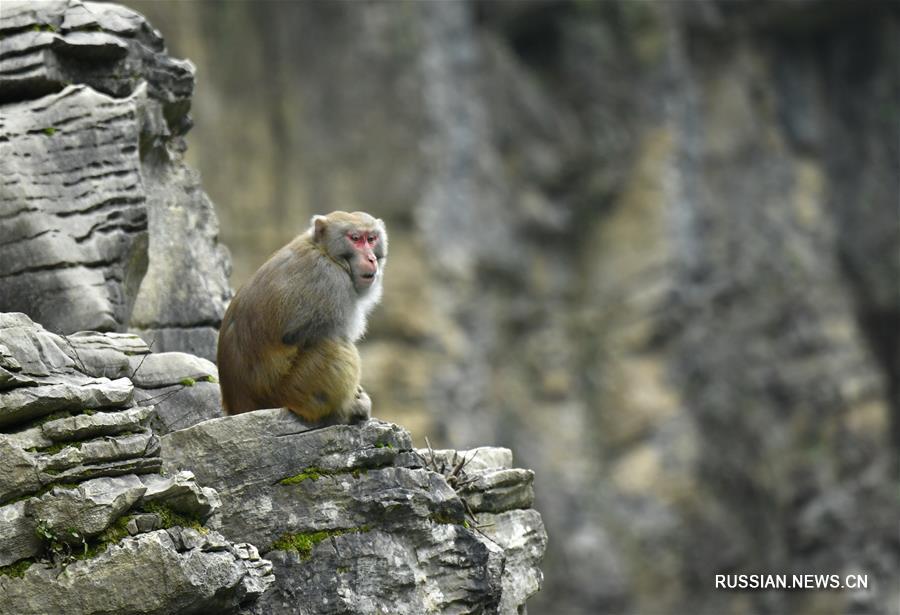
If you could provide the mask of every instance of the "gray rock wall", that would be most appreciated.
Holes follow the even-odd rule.
[[[14,615],[57,613],[184,613],[237,612],[240,606],[258,598],[273,583],[272,566],[251,544],[235,544],[202,524],[221,506],[216,490],[200,486],[190,472],[175,470],[163,476],[159,437],[149,424],[155,409],[145,391],[133,384],[150,355],[147,346],[137,335],[86,333],[65,337],[49,332],[20,313],[0,313],[0,517],[0,589],[3,595],[0,613]],[[187,366],[180,353],[155,355],[167,368],[152,370],[154,383],[186,383],[190,377],[214,377],[214,366],[194,356],[194,366]],[[218,413],[218,403],[207,410]]]
[[[219,418],[220,400],[185,394],[216,373],[208,361],[182,353],[153,354],[136,335],[92,332],[60,337],[20,314],[0,312],[0,570],[0,613],[14,615],[57,613],[240,613],[245,615],[345,613],[520,613],[542,584],[540,564],[548,539],[540,516],[533,508],[533,472],[513,467],[509,449],[481,448],[472,451],[414,450],[407,430],[375,419],[360,425],[310,429],[284,408]],[[173,430],[167,416],[195,423]],[[169,404],[166,418],[154,417],[162,403]]]
[[[481,448],[474,451],[414,451],[407,430],[375,419],[360,425],[308,430],[287,410],[272,409],[207,421],[162,437],[162,456],[168,469],[188,468],[201,483],[215,486],[224,503],[209,524],[218,531],[254,543],[273,564],[277,585],[247,611],[254,614],[391,613],[412,615],[449,612],[514,614],[522,611],[527,599],[540,589],[542,575],[538,567],[548,540],[539,514],[531,508],[534,496],[531,471],[511,468],[512,456],[508,449]],[[455,491],[448,476],[457,463],[463,467]]]
[[[0,310],[25,312],[55,332],[72,333],[79,330],[138,331],[158,350],[183,350],[211,358],[215,353],[216,328],[231,292],[227,282],[228,256],[217,242],[217,224],[211,203],[200,188],[197,175],[181,162],[194,82],[193,65],[167,56],[161,36],[139,15],[121,6],[75,1],[6,2],[0,21],[0,167],[3,177],[0,192]]]

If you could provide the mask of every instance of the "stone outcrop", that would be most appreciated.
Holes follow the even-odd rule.
[[[0,613],[15,615],[53,613],[127,613],[236,612],[239,606],[259,597],[273,583],[272,567],[250,544],[235,544],[203,525],[221,505],[217,492],[199,484],[191,472],[174,470],[163,475],[159,436],[151,427],[157,388],[142,389],[136,382],[168,389],[173,386],[188,390],[194,378],[215,378],[215,368],[207,361],[179,353],[151,355],[147,346],[137,335],[93,332],[63,336],[49,332],[21,313],[0,313],[0,349],[3,379],[0,388],[0,554]],[[152,366],[142,378],[136,377],[147,363]],[[206,410],[218,414],[217,403]],[[183,416],[197,417],[197,410]]]
[[[202,484],[215,487],[224,505],[211,517],[210,526],[225,535],[255,544],[274,565],[276,586],[248,611],[257,614],[386,612],[409,615],[452,612],[519,613],[527,598],[539,590],[542,576],[538,568],[547,540],[539,514],[533,510],[532,472],[513,468],[510,450],[485,448],[469,451],[432,453],[413,449],[408,432],[397,426],[374,419],[360,425],[307,429],[288,410],[272,409],[212,420],[162,436],[163,468],[188,468]],[[458,457],[454,465],[442,462],[440,455]],[[458,491],[449,485],[459,480]],[[451,475],[458,463],[459,475]]]
[[[6,376],[0,390],[0,587],[5,596],[0,613],[232,613],[255,614],[388,612],[412,615],[449,612],[517,614],[541,585],[540,563],[548,540],[540,516],[533,508],[533,472],[513,467],[510,450],[485,447],[469,451],[415,450],[406,429],[374,419],[357,426],[307,427],[286,409],[272,409],[219,418],[218,396],[198,410],[203,396],[176,399],[216,373],[206,360],[181,353],[153,354],[137,335],[89,332],[63,336],[46,331],[23,314],[0,313],[0,347]],[[186,428],[171,430],[172,423],[152,420],[162,396],[172,416],[191,422]]]
[[[158,351],[186,350],[212,359],[215,346],[215,330],[231,292],[227,283],[228,258],[217,240],[217,224],[211,203],[200,188],[197,176],[181,162],[194,82],[193,65],[167,56],[161,36],[140,15],[119,5],[77,1],[20,2],[9,0],[0,15],[0,211],[0,311],[22,311],[55,332],[70,333],[80,330],[137,331]]]
[[[272,581],[271,564],[261,558],[251,545],[233,545],[216,532],[200,532],[190,528],[175,527],[145,532],[120,540],[95,557],[67,565],[63,571],[38,564],[30,566],[20,579],[0,579],[5,598],[0,607],[0,613],[11,615],[44,615],[49,613],[137,613],[158,615],[224,613],[238,612],[240,606],[262,594]]]

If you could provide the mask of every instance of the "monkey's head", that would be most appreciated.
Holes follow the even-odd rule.
[[[380,286],[384,263],[387,255],[387,234],[383,221],[363,212],[352,212],[336,211],[324,216],[318,214],[312,218],[312,240],[333,259],[339,263],[346,263],[355,290],[360,294],[366,294],[372,289]]]

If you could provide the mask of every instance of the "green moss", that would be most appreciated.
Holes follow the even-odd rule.
[[[4,566],[0,567],[0,576],[5,576],[15,578],[19,578],[23,577],[28,568],[34,563],[34,560],[29,558]]]
[[[53,136],[57,131],[57,129],[53,127],[47,127],[41,130],[45,135],[49,136]]]
[[[176,526],[187,527],[194,529],[204,534],[208,532],[208,528],[204,527],[201,521],[197,518],[188,516],[178,512],[165,505],[154,502],[142,505],[141,509],[145,512],[156,514],[160,519],[161,527],[165,529]]]
[[[134,515],[123,515],[117,519],[95,539],[84,544],[84,549],[80,552],[73,554],[74,559],[90,559],[106,551],[109,546],[117,543],[130,535],[127,529],[127,525]]]
[[[387,448],[392,449],[394,448],[392,444],[390,443],[382,442],[378,442],[375,444],[375,448]]]
[[[338,566],[336,569],[337,573],[342,574],[346,573],[350,571],[350,567],[348,566]]]
[[[118,518],[98,536],[91,540],[82,540],[82,547],[75,546],[70,558],[77,560],[90,559],[105,552],[109,546],[113,545],[130,536],[126,525],[137,515],[129,514]],[[156,503],[150,503],[141,507],[141,511],[155,514],[159,517],[161,527],[165,529],[176,526],[189,527],[205,534],[209,530],[203,526],[199,520],[177,512],[164,505]],[[38,534],[42,539],[49,541],[51,550],[58,541],[55,537],[44,529],[43,533],[39,530]],[[77,537],[78,533],[71,529],[72,535]]]
[[[316,481],[325,473],[319,469],[314,467],[311,467],[298,474],[290,477],[285,478],[279,481],[279,484],[286,485],[291,485],[298,484],[306,480],[311,480]]]
[[[130,535],[127,529],[127,525],[134,517],[134,515],[123,515],[114,521],[107,529],[102,532],[98,538],[99,542],[112,543],[116,543]]]
[[[301,559],[305,560],[311,557],[312,551],[315,546],[324,540],[332,537],[346,534],[367,532],[371,530],[371,526],[366,525],[352,528],[331,530],[324,530],[306,533],[301,533],[285,534],[273,543],[272,548],[277,550],[297,552]]]
[[[210,375],[200,379],[202,381],[210,383],[218,383],[218,381],[214,376]]]
[[[188,378],[181,379],[180,384],[186,387],[191,387],[195,385],[196,384],[196,380],[188,377]]]
[[[328,476],[351,475],[355,478],[359,478],[367,471],[362,468],[356,468],[336,471],[323,469],[315,466],[311,466],[306,468],[299,474],[279,480],[279,484],[286,485],[293,485],[301,483],[307,480],[315,481],[324,476]]]
[[[57,28],[50,24],[35,24],[31,27],[32,31],[41,32],[41,31],[48,32],[56,32]]]

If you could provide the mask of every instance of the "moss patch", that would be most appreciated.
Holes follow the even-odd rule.
[[[81,547],[75,545],[72,550],[71,559],[79,560],[90,559],[105,552],[109,546],[113,545],[130,536],[126,526],[137,515],[127,514],[118,518],[97,537],[83,542]],[[156,514],[159,518],[161,529],[167,529],[175,526],[188,527],[196,530],[201,533],[206,534],[210,530],[203,526],[200,520],[177,512],[162,504],[156,503],[150,503],[140,507],[137,512],[144,512]]]
[[[73,559],[79,560],[90,559],[106,551],[109,546],[117,543],[130,535],[127,529],[127,525],[134,515],[123,515],[117,519],[95,539],[85,542],[82,550],[73,553]]]
[[[204,527],[200,519],[182,514],[160,503],[152,502],[142,506],[141,509],[145,512],[156,514],[160,519],[160,524],[163,529],[167,529],[176,526],[186,527],[194,529],[204,534],[208,532],[208,528]]]
[[[23,577],[28,568],[34,563],[34,559],[24,559],[9,565],[0,567],[0,576],[5,576],[15,578],[19,578]]]
[[[196,384],[196,380],[188,377],[189,378],[184,378],[180,380],[180,384],[186,387],[191,387],[195,385]]]
[[[338,536],[346,534],[367,532],[371,530],[371,526],[366,525],[352,528],[331,530],[323,530],[314,532],[302,533],[285,534],[273,543],[272,548],[277,550],[297,552],[302,560],[310,559],[313,548],[318,544],[324,540],[334,536]]]
[[[318,468],[313,467],[309,467],[299,474],[279,480],[279,484],[286,485],[291,485],[298,484],[306,480],[316,481],[325,473]]]
[[[360,468],[356,468],[345,470],[328,470],[313,466],[306,468],[299,474],[281,479],[277,482],[282,485],[295,485],[308,480],[316,481],[324,476],[328,476],[351,475],[355,478],[359,478],[367,470]]]

